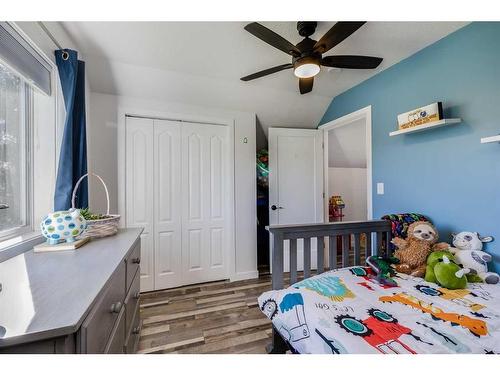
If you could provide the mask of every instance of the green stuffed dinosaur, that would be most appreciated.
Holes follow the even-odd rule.
[[[456,264],[454,256],[448,251],[435,251],[428,256],[427,261],[425,280],[429,282],[435,283],[447,289],[464,289],[467,284],[466,274],[471,271],[467,268],[462,268]]]

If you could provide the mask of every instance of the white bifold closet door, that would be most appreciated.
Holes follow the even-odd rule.
[[[232,216],[229,172],[228,141],[229,132],[226,126],[128,117],[126,122],[127,154],[126,180],[127,226],[141,226],[145,228],[142,238],[141,291],[156,290],[228,278],[228,253]]]

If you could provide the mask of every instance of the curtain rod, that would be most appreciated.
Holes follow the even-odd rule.
[[[44,31],[51,40],[59,49],[63,49],[57,40],[53,35],[48,29],[42,21],[37,21],[38,24]]]

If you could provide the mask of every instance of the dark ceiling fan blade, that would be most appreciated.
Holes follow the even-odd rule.
[[[274,47],[290,55],[295,56],[299,56],[301,52],[299,49],[290,42],[271,30],[260,24],[255,22],[245,25],[245,30],[246,30],[258,38],[269,44]]]
[[[309,77],[311,78],[300,78],[299,81],[299,89],[301,94],[305,94],[312,91],[313,87],[314,79],[314,77]]]
[[[265,76],[271,74],[284,70],[293,68],[293,64],[284,64],[282,65],[276,66],[271,68],[260,71],[241,78],[239,78],[243,81],[248,81]]]
[[[314,50],[322,54],[339,44],[367,22],[363,21],[361,22],[338,22],[328,31],[325,34],[315,45]]]
[[[321,65],[329,67],[343,68],[352,69],[373,69],[379,66],[383,59],[379,57],[366,56],[350,55],[339,55],[335,56],[329,56],[323,57],[321,61]]]

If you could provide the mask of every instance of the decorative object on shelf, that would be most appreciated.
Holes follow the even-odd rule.
[[[67,243],[71,243],[75,242],[78,236],[82,235],[87,227],[87,223],[85,219],[81,214],[79,209],[72,209],[65,211],[58,211],[48,214],[42,221],[40,225],[43,236],[47,239],[47,243],[51,245],[55,245],[63,241]]]
[[[452,118],[450,119],[443,119],[435,122],[431,122],[421,125],[400,130],[394,131],[389,133],[389,136],[393,136],[424,131],[450,125],[455,124],[462,122],[460,118]]]
[[[73,190],[72,199],[72,207],[75,207],[75,199],[78,188],[82,180],[90,175],[95,176],[102,184],[105,190],[107,202],[107,207],[106,214],[99,214],[91,213],[88,208],[83,210],[83,212],[87,217],[87,228],[82,237],[99,238],[113,235],[117,233],[120,219],[120,215],[109,214],[110,206],[109,194],[107,186],[102,178],[98,175],[94,173],[87,173],[78,180]]]
[[[500,143],[500,135],[495,135],[497,136],[493,136],[481,138],[481,142],[482,144],[487,143]]]
[[[74,241],[75,242],[63,242],[55,244],[51,244],[47,242],[34,246],[34,253],[45,252],[51,252],[60,251],[75,250],[81,247],[85,244],[90,241],[90,237],[85,237]]]
[[[398,122],[399,130],[402,130],[418,126],[424,125],[428,123],[435,122],[443,119],[442,102],[436,102],[423,107],[418,108],[402,114],[398,115]]]

